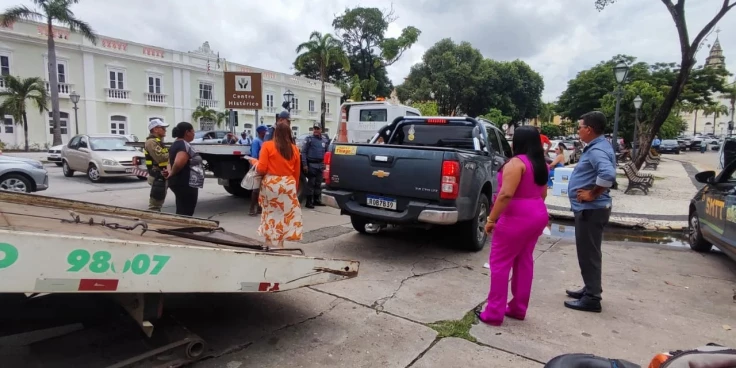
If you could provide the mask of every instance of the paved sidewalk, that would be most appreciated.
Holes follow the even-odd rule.
[[[693,177],[699,170],[687,161],[676,161],[664,156],[657,170],[648,169],[643,172],[652,174],[655,178],[655,182],[648,195],[644,195],[641,191],[633,190],[624,195],[628,182],[622,169],[618,169],[618,179],[619,189],[610,192],[613,199],[613,212],[610,220],[610,224],[626,227],[643,228],[653,230],[682,230],[687,228],[689,207],[690,201],[700,187],[700,183],[695,182]],[[573,219],[573,214],[570,210],[569,199],[565,196],[560,197],[548,195],[546,202],[550,217],[560,219]]]

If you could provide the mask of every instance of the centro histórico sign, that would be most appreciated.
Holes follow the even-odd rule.
[[[257,110],[262,109],[263,98],[262,95],[262,73],[237,72],[224,72],[225,100],[225,108],[230,109],[253,109]]]

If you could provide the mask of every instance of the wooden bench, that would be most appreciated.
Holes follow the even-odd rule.
[[[639,173],[633,163],[628,163],[623,166],[624,172],[628,180],[628,184],[627,188],[624,192],[624,194],[628,194],[630,190],[637,189],[641,190],[645,195],[648,195],[648,190],[653,186],[654,180],[653,176],[646,174]]]
[[[645,164],[644,169],[653,168],[651,169],[657,170],[658,166],[660,163],[660,157],[655,157],[650,154],[645,158]]]

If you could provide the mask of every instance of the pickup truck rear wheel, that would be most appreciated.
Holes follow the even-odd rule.
[[[366,228],[366,224],[369,222],[367,219],[358,216],[352,215],[351,218],[351,223],[354,229],[360,233],[363,234],[367,234]]]
[[[240,184],[242,179],[231,179],[228,183],[229,185],[224,187],[228,193],[238,197],[246,198],[250,198],[252,192],[243,188]]]
[[[476,252],[482,250],[485,246],[488,239],[488,235],[485,231],[485,227],[489,213],[489,199],[485,194],[481,194],[478,203],[476,211],[476,216],[471,220],[458,224],[461,236],[464,238],[461,243],[461,247],[467,250]]]

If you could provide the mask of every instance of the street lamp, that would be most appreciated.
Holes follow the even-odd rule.
[[[622,84],[626,79],[629,69],[628,65],[620,61],[613,69],[614,75],[617,83],[617,87],[614,93],[616,98],[616,102],[614,124],[613,136],[612,136],[614,152],[618,152],[618,133],[619,121],[620,101],[623,95]]]
[[[264,123],[264,118],[262,115],[260,118],[260,125],[263,125]]]
[[[633,154],[632,159],[637,156],[636,155],[636,149],[638,141],[637,132],[637,128],[639,124],[639,114],[641,106],[643,101],[639,95],[638,94],[634,100],[633,99],[634,106],[636,110],[636,116],[634,130],[634,136],[632,142],[632,146]]]
[[[285,109],[290,112],[292,108],[292,104],[294,96],[293,92],[287,89],[283,96],[285,101],[282,105]]]
[[[75,91],[72,91],[69,97],[70,97],[71,100],[73,104],[73,108],[75,113],[75,126],[77,136],[79,134],[78,115],[78,107],[77,105],[80,99],[80,95]]]

